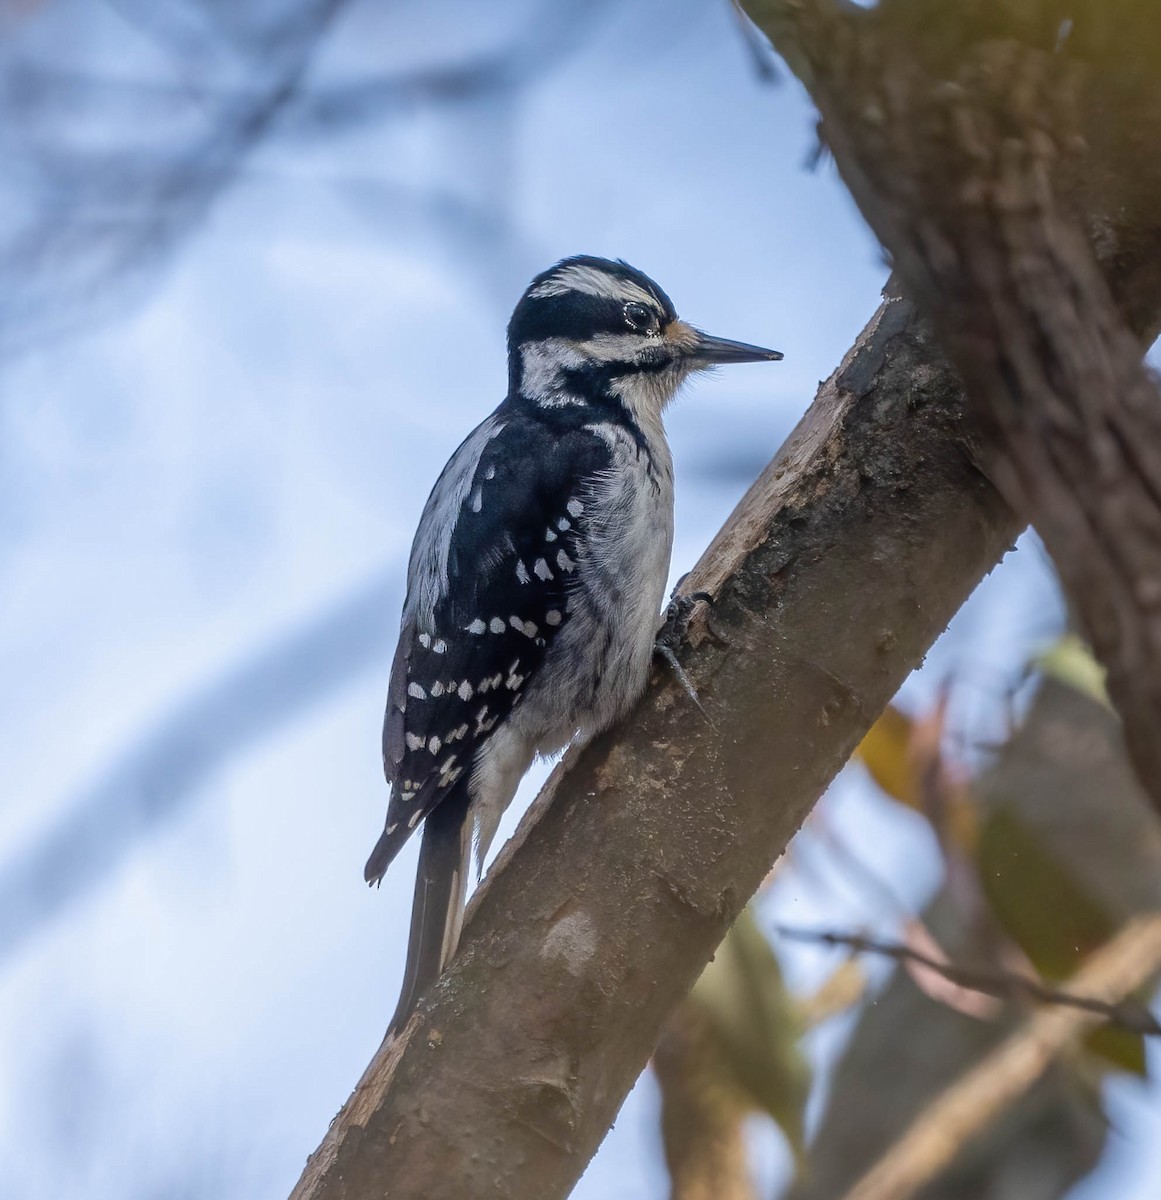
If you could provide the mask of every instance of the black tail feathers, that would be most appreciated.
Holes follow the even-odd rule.
[[[388,1030],[388,1037],[397,1033],[409,1019],[420,997],[439,977],[456,949],[462,924],[471,849],[470,799],[466,783],[452,790],[426,818],[416,876],[407,959],[399,1002]],[[384,833],[368,861],[365,874],[369,882],[378,881],[399,847]]]
[[[385,829],[379,838],[366,863],[364,870],[364,879],[370,886],[379,884],[390,864],[406,841],[412,830],[398,824],[394,829]]]

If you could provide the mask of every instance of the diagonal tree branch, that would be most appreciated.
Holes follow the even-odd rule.
[[[333,1200],[375,1196],[562,1196],[578,1178],[652,1050],[663,1024],[864,731],[975,585],[1020,532],[1017,519],[973,464],[965,446],[959,385],[908,303],[885,303],[798,427],[710,546],[685,586],[717,596],[682,657],[708,716],[699,713],[674,682],[659,676],[630,722],[562,763],[479,893],[455,962],[399,1041],[381,1049],[294,1190],[294,1200]]]

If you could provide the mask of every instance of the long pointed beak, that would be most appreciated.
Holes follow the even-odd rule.
[[[697,340],[688,356],[700,365],[709,365],[781,360],[784,356],[781,352],[733,340],[711,336],[697,330]]]

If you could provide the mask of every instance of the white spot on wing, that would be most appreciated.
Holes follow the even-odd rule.
[[[544,558],[538,558],[534,565],[534,572],[540,580],[548,581],[554,577]]]
[[[430,693],[432,697],[438,697],[442,695],[444,691],[444,686],[441,681],[437,681],[430,686]]]
[[[425,632],[418,635],[418,640],[421,646],[426,649],[431,646],[431,636]]]
[[[546,623],[551,626],[557,626],[561,623],[562,615],[560,611],[554,609],[548,611],[545,616]]]
[[[412,733],[406,733],[406,743],[409,749],[413,751],[417,751],[423,749],[425,744],[425,738]]]
[[[480,512],[482,508],[482,490],[477,486],[472,492],[469,499],[469,505],[472,511],[476,513]]]
[[[556,559],[558,567],[563,571],[570,574],[575,568],[576,564],[562,548],[557,554]]]
[[[582,502],[575,498],[568,500],[566,507],[570,515],[575,518],[579,518],[584,513],[584,506]]]
[[[483,634],[488,627],[482,619],[476,618],[470,625],[466,627],[468,632],[477,635]]]
[[[497,617],[493,617],[489,623],[489,627],[494,634],[504,633],[505,628],[505,624],[501,618]]]
[[[516,566],[516,573],[518,580],[521,584],[527,584],[530,580],[530,576],[526,567],[522,560],[518,560]]]
[[[473,689],[469,681],[465,679],[460,684],[457,690],[459,697],[465,702],[471,699],[473,693]]]
[[[438,754],[443,744],[441,739],[437,736],[434,735],[429,739],[428,748],[433,755]]]
[[[446,640],[442,639],[436,639],[432,645],[432,649],[435,654],[442,654],[446,652],[447,648]]]
[[[408,695],[419,700],[425,700],[427,695],[423,687],[419,683],[412,681],[408,686]]]

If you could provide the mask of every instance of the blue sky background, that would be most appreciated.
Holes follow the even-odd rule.
[[[401,974],[415,847],[401,857],[377,893],[363,887],[360,871],[386,810],[377,743],[410,537],[431,483],[453,447],[504,395],[504,324],[527,279],[564,254],[621,256],[656,277],[688,319],[714,332],[783,349],[783,364],[734,368],[693,384],[668,419],[679,479],[673,577],[687,570],[874,310],[887,271],[830,166],[808,171],[814,118],[795,83],[763,81],[728,6],[715,0],[600,0],[582,12],[544,2],[414,1],[342,7],[309,73],[312,87],[422,71],[529,47],[505,84],[469,97],[414,92],[336,130],[321,117],[277,128],[209,207],[130,272],[79,276],[45,305],[32,288],[0,302],[0,526],[0,713],[5,781],[0,809],[0,1195],[14,1199],[158,1197],[263,1200],[285,1196],[380,1039]],[[4,17],[0,72],[42,62],[186,88],[186,107],[135,94],[110,118],[82,105],[59,114],[57,147],[95,154],[122,145],[171,147],[197,115],[199,89],[246,83],[246,55],[192,58],[177,72],[138,5],[34,5]],[[961,719],[977,733],[997,722],[996,701],[1030,653],[1060,629],[1061,608],[1041,550],[1029,538],[981,588],[904,692],[922,705],[952,671],[979,684],[960,693]],[[831,819],[915,902],[939,881],[929,836],[848,775],[828,800]],[[654,1087],[643,1078],[575,1194],[585,1200],[664,1195]],[[1153,1198],[1161,1118],[1154,1090],[1118,1083],[1110,1101],[1117,1129],[1108,1160],[1074,1200]],[[802,923],[850,920],[850,899],[790,870],[772,899]],[[755,1152],[770,1186],[788,1166],[776,1136],[756,1127]],[[15,223],[32,193],[15,176],[0,185],[0,214]],[[825,962],[804,949],[788,967],[798,985],[819,979]],[[0,131],[5,156],[25,151],[35,131],[10,124]],[[176,3],[188,27],[195,50],[206,30]],[[819,1039],[819,1054],[833,1056],[839,1034]]]

